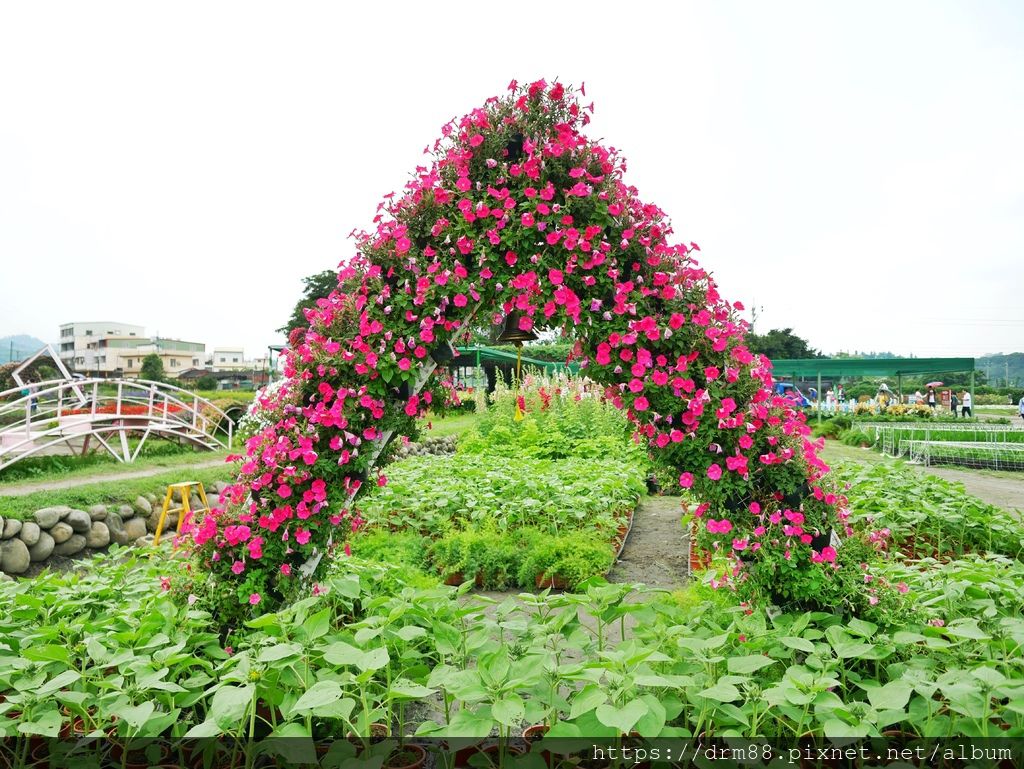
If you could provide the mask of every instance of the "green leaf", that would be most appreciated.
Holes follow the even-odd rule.
[[[311,733],[304,723],[298,722],[287,722],[279,725],[272,733],[272,737],[302,738],[311,739]]]
[[[303,625],[308,640],[315,640],[326,634],[330,629],[330,619],[331,613],[329,609],[325,609],[308,618]]]
[[[307,711],[327,705],[342,699],[343,691],[339,683],[335,681],[318,681],[304,693],[292,707],[293,712]]]
[[[279,643],[261,650],[257,658],[259,662],[272,662],[293,656],[298,656],[302,650],[302,646],[296,643]]]
[[[955,637],[976,640],[990,640],[991,636],[987,634],[979,628],[977,620],[973,619],[958,619],[949,623],[945,629],[948,634]]]
[[[57,661],[66,663],[70,661],[70,653],[67,647],[56,645],[43,645],[39,646],[29,646],[21,651],[21,656],[26,659],[33,661]]]
[[[814,645],[811,641],[804,638],[792,636],[784,636],[779,638],[780,642],[790,648],[807,653],[813,653],[815,649]]]
[[[413,682],[403,678],[399,678],[392,683],[388,691],[389,695],[393,698],[407,698],[412,699],[428,697],[435,693],[435,690]]]
[[[775,663],[777,661],[763,655],[758,654],[736,657],[729,657],[727,666],[730,673],[739,674],[749,674]]]
[[[68,670],[58,675],[36,690],[36,695],[41,697],[50,695],[78,680],[82,676],[76,671],[72,670]]]
[[[354,665],[363,653],[361,649],[344,642],[338,641],[331,644],[323,649],[323,657],[326,662],[333,665]]]
[[[221,727],[229,730],[235,727],[241,720],[246,712],[253,697],[254,689],[252,685],[248,684],[243,686],[224,686],[217,690],[213,696],[208,714],[208,719],[212,719]]]
[[[513,694],[493,703],[491,710],[493,719],[499,723],[509,727],[517,727],[522,721],[524,716],[525,708],[522,698],[517,695]]]
[[[570,720],[574,720],[582,714],[590,711],[607,701],[608,697],[607,692],[597,685],[589,684],[584,687],[573,697],[569,716]]]
[[[699,692],[699,696],[723,702],[730,702],[741,698],[741,694],[734,684],[718,682],[713,686]]]
[[[52,709],[43,713],[31,721],[21,722],[18,725],[18,732],[24,734],[37,735],[54,738],[58,736],[62,721],[60,714],[56,709]]]
[[[403,627],[396,631],[396,635],[403,640],[408,642],[426,635],[427,633],[426,629],[422,627],[413,625],[409,625]]]
[[[148,701],[136,706],[125,707],[118,710],[118,713],[125,722],[136,729],[141,729],[148,721],[153,714],[155,709],[154,702]]]
[[[449,722],[446,733],[452,736],[471,738],[482,738],[490,735],[494,723],[488,708],[484,707],[477,711],[472,711],[465,709],[458,711]]]
[[[913,691],[913,687],[907,682],[900,680],[896,680],[888,683],[883,686],[871,688],[867,690],[868,699],[873,707],[877,710],[902,710],[906,705]]]
[[[649,710],[648,705],[639,698],[631,701],[621,708],[617,708],[609,704],[599,705],[595,711],[596,717],[603,725],[617,729],[620,734],[628,735],[639,720],[647,714]]]
[[[224,730],[212,718],[207,720],[191,728],[184,736],[187,739],[193,739],[214,737],[222,734]]]
[[[390,658],[386,647],[378,647],[362,654],[355,662],[356,665],[362,672],[379,670],[389,664]]]

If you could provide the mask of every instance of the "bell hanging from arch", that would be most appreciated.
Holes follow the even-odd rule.
[[[522,314],[519,310],[512,310],[505,318],[502,330],[495,343],[520,345],[524,342],[536,340],[539,337],[530,330],[522,330],[519,325]]]

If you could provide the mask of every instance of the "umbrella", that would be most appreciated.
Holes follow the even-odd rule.
[[[934,382],[930,382],[925,385],[927,387],[939,387],[943,385],[943,382],[939,381],[932,381]]]

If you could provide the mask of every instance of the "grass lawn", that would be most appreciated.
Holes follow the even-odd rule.
[[[201,481],[208,490],[208,498],[213,495],[212,486],[215,481],[229,481],[232,477],[232,465],[194,470],[184,466],[155,475],[136,479],[90,482],[67,489],[47,490],[16,497],[5,497],[0,487],[0,517],[24,518],[32,514],[35,510],[49,506],[66,505],[81,508],[100,503],[112,504],[131,503],[138,495],[151,492],[161,495],[169,484],[185,481]],[[216,500],[210,499],[211,505]]]
[[[101,452],[82,461],[77,457],[68,456],[29,458],[0,472],[0,497],[7,491],[29,485],[55,480],[92,479],[101,476],[162,467],[170,468],[183,467],[225,459],[230,452],[226,450],[212,452],[191,450],[175,453],[159,454],[152,456],[140,456],[135,462],[128,464],[119,462],[105,452]]]
[[[443,437],[465,433],[474,427],[481,418],[475,411],[454,414],[443,417],[428,416],[420,422],[421,438],[436,437]],[[429,423],[431,428],[426,428]]]

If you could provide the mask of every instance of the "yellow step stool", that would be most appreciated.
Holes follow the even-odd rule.
[[[160,516],[153,539],[153,546],[158,545],[166,518],[169,512],[177,512],[178,516],[176,535],[180,535],[182,523],[187,514],[198,512],[209,512],[210,509],[202,482],[182,482],[168,485]],[[193,487],[197,488],[197,493],[202,503],[202,508],[198,510],[192,510],[190,506],[191,491]],[[181,507],[171,509],[170,507],[175,491],[180,491]]]

